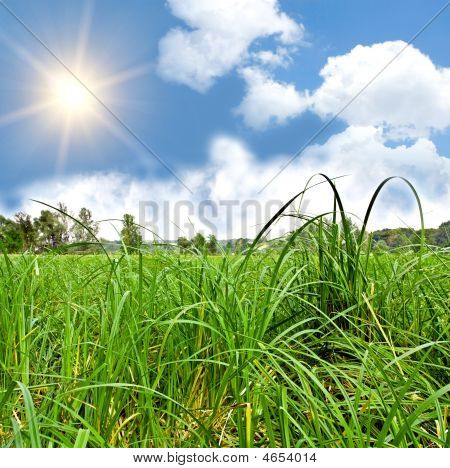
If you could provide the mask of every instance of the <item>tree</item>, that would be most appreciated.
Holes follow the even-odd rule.
[[[82,207],[79,213],[78,219],[83,226],[78,223],[74,223],[72,230],[76,242],[92,242],[96,239],[94,238],[98,233],[99,229],[98,224],[93,220],[92,213],[88,208]]]
[[[446,246],[446,247],[450,246],[450,221],[449,221],[442,223],[436,231],[435,240],[436,238],[436,244],[442,246]]]
[[[192,241],[195,248],[200,251],[203,250],[206,244],[206,240],[202,233],[197,233]]]
[[[4,249],[9,253],[14,253],[19,252],[23,249],[23,245],[24,241],[18,224],[11,220],[0,215],[0,246]]]
[[[189,249],[190,248],[192,244],[190,240],[189,240],[185,237],[181,236],[183,237],[179,237],[177,241],[177,245],[180,249],[181,250],[185,251]]]
[[[142,237],[139,231],[139,227],[135,224],[134,217],[130,214],[124,214],[123,221],[123,228],[121,232],[121,238],[124,245],[128,248],[130,247],[134,249],[139,249],[142,244]]]
[[[18,212],[15,216],[16,223],[23,239],[23,248],[26,250],[32,250],[35,248],[37,239],[37,233],[33,224],[32,219],[30,215],[23,212]]]
[[[62,244],[66,233],[66,228],[60,221],[59,217],[48,210],[42,210],[40,216],[34,220],[34,227],[38,234],[37,239],[37,243],[40,250],[43,250],[55,248]]]
[[[58,202],[58,209],[59,211],[55,214],[61,226],[61,243],[64,244],[68,243],[70,239],[70,234],[69,217],[64,213],[68,213],[68,209],[67,205],[62,202]]]
[[[209,253],[212,254],[217,254],[218,250],[218,242],[216,237],[213,233],[208,236],[208,240],[206,245]]]
[[[249,243],[249,239],[241,238],[240,238],[236,240],[235,245],[235,251],[236,253],[243,252],[248,246],[250,242]]]
[[[388,246],[386,242],[382,239],[373,244],[373,250],[377,252],[381,252],[386,251],[388,250]]]

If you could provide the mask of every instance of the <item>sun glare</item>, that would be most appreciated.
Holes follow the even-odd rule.
[[[88,111],[90,106],[91,97],[86,89],[76,79],[71,76],[63,76],[55,80],[53,92],[57,103],[60,109],[65,112],[71,114],[76,113],[80,114]]]
[[[14,124],[33,117],[40,123],[44,122],[50,135],[59,134],[59,141],[55,151],[56,171],[63,171],[74,135],[92,143],[99,140],[92,135],[97,131],[97,125],[109,132],[117,139],[135,149],[135,144],[128,136],[124,136],[122,129],[117,127],[115,119],[110,119],[110,112],[105,112],[109,105],[119,101],[122,105],[127,105],[126,101],[118,95],[117,86],[142,76],[153,69],[152,63],[143,63],[127,68],[121,68],[114,73],[104,66],[98,70],[93,63],[101,63],[101,59],[94,62],[88,62],[86,55],[92,17],[92,9],[89,2],[84,2],[85,6],[83,12],[77,42],[73,44],[73,56],[66,56],[68,66],[58,58],[59,65],[50,56],[46,62],[40,61],[32,55],[25,52],[22,46],[11,41],[10,46],[29,66],[33,77],[38,76],[42,79],[36,87],[37,80],[30,82],[28,93],[29,103],[0,115],[0,126]],[[45,137],[45,132],[41,132],[41,137]],[[74,76],[68,70],[73,70]]]

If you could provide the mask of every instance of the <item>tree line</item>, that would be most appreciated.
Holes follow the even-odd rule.
[[[375,231],[371,234],[375,249],[386,249],[395,248],[420,243],[420,231],[406,228],[396,228],[394,229],[384,229]],[[444,247],[450,247],[450,221],[446,221],[437,228],[429,228],[425,229],[425,242],[429,245]]]
[[[124,247],[132,253],[143,246],[143,238],[133,215],[125,213],[122,220],[122,228],[120,232],[120,244],[98,238],[99,230],[99,224],[95,221],[91,210],[85,207],[81,208],[77,216],[69,213],[68,206],[61,202],[52,210],[44,208],[36,218],[22,211],[17,213],[11,218],[0,215],[0,250],[9,253],[19,253],[23,252],[42,253],[58,249],[70,245],[70,251],[84,253],[99,250],[99,243],[108,244],[108,248],[112,249]],[[211,254],[217,254],[219,250],[219,243],[216,236],[212,234],[207,238],[201,233],[197,233],[193,239],[182,237],[178,238],[176,244],[180,251],[205,251]],[[238,240],[235,247],[240,245]]]
[[[12,219],[0,215],[0,250],[9,253],[18,253],[25,252],[42,253],[70,245],[72,251],[88,252],[98,250],[99,242],[108,243],[105,239],[98,239],[99,225],[94,219],[91,210],[85,207],[81,208],[77,216],[70,215],[68,209],[64,203],[60,202],[54,211],[47,209],[41,210],[40,215],[34,218],[24,212],[17,212]],[[202,233],[197,233],[193,238],[179,237],[175,244],[181,252],[196,251],[206,252],[213,255],[219,253],[221,244],[225,249],[235,252],[243,251],[249,245],[250,239],[229,240],[227,243],[218,241],[213,233],[206,238]],[[376,230],[371,237],[374,248],[381,250],[416,244],[420,238],[420,231],[406,228]],[[122,220],[122,228],[120,232],[121,245],[133,252],[142,247],[143,241],[139,226],[135,222],[133,215],[125,213]],[[445,221],[437,229],[425,229],[425,239],[427,244],[446,247],[450,247],[450,221]],[[276,248],[276,243],[269,243],[269,247]]]
[[[59,248],[69,244],[76,250],[82,251],[95,250],[98,246],[98,241],[106,241],[102,239],[98,239],[99,225],[93,218],[92,211],[85,207],[81,208],[77,217],[69,215],[67,206],[60,202],[57,206],[57,210],[51,211],[47,209],[41,210],[40,215],[34,218],[30,215],[22,211],[17,213],[11,218],[0,215],[0,249],[9,253],[19,253],[27,251],[37,253],[41,253]],[[139,248],[143,241],[138,227],[135,223],[134,217],[130,214],[124,214],[122,222],[121,239],[123,244],[128,247]]]

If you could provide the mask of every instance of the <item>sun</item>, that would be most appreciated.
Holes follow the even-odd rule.
[[[7,41],[11,48],[28,66],[31,73],[24,75],[33,77],[25,88],[27,103],[0,115],[0,126],[16,124],[25,120],[34,118],[42,129],[38,136],[43,139],[47,135],[56,136],[54,156],[56,173],[63,172],[74,139],[97,145],[97,129],[106,130],[116,139],[135,150],[135,140],[123,130],[120,118],[110,118],[116,114],[109,107],[115,104],[124,107],[135,105],[121,96],[117,87],[151,72],[154,67],[152,63],[146,62],[123,68],[119,64],[106,63],[101,57],[90,61],[86,54],[88,46],[93,12],[90,1],[84,4],[78,36],[71,42],[72,48],[66,51],[64,62],[54,54],[45,61],[39,60],[14,41]],[[102,63],[101,69],[97,64]],[[41,44],[50,51],[46,45]]]
[[[61,112],[68,114],[86,114],[90,110],[92,103],[92,97],[87,89],[75,78],[68,74],[66,75],[59,76],[52,81],[51,90],[55,103]]]

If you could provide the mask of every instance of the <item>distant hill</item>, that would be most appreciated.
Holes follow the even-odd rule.
[[[380,248],[393,248],[418,243],[420,239],[420,230],[416,230],[405,228],[386,229],[379,230],[372,232],[374,245]],[[446,221],[437,228],[429,228],[425,229],[425,240],[427,244],[444,247],[450,246],[450,221]]]
[[[374,249],[390,249],[419,243],[421,232],[410,228],[385,228],[372,232],[372,241]],[[450,247],[450,221],[446,221],[437,228],[425,228],[425,241],[428,245],[432,245],[440,247]],[[237,239],[221,240],[216,241],[224,251],[228,249],[232,252],[241,252],[251,245],[254,239],[242,238]],[[259,250],[276,249],[281,247],[288,238],[287,237],[278,239],[267,239],[259,243],[257,249]],[[159,248],[173,249],[177,249],[177,241],[171,240],[164,243],[157,244]],[[120,241],[114,241],[109,243],[107,249],[113,251],[120,249]],[[151,243],[146,243],[150,249],[157,246]],[[357,230],[356,224],[354,227]]]

